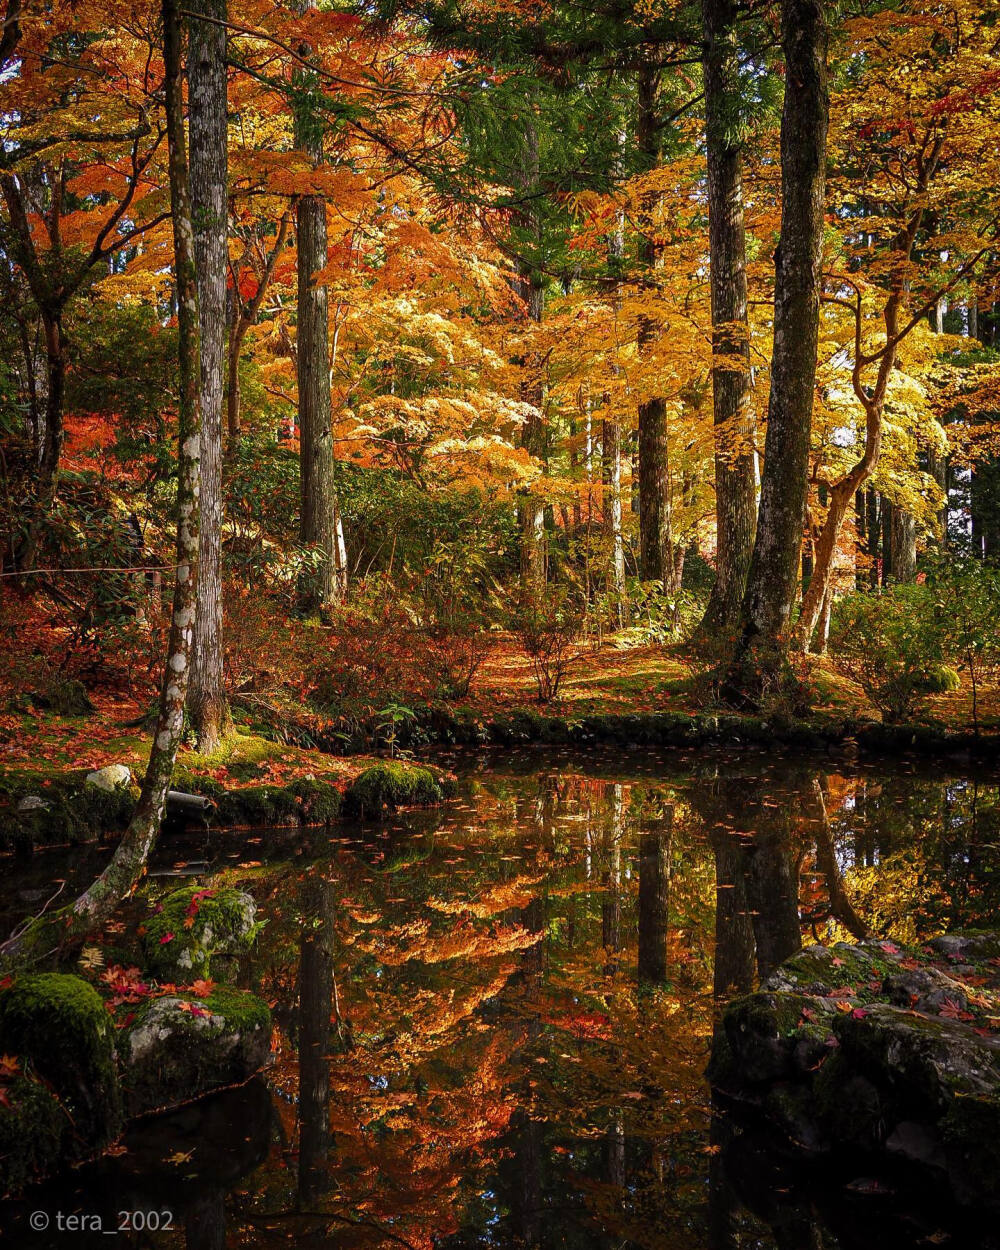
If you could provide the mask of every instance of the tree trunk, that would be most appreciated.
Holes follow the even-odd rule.
[[[674,569],[672,546],[669,445],[665,400],[654,399],[640,405],[638,433],[640,550],[639,570],[642,580],[660,580],[666,590],[673,591]]]
[[[330,378],[329,331],[327,287],[317,283],[316,277],[328,263],[326,201],[320,194],[301,196],[297,209],[297,328],[296,351],[300,445],[301,500],[300,539],[317,550],[319,557],[315,574],[305,580],[302,599],[306,608],[322,612],[347,598],[347,568],[339,564],[335,532],[336,500]],[[323,161],[322,120],[309,100],[299,99],[295,119],[295,142],[317,165]],[[312,87],[307,70],[300,74],[305,88]],[[311,52],[307,44],[297,49],[303,57]]]
[[[892,553],[892,566],[893,578],[896,583],[912,583],[916,576],[916,526],[915,519],[899,506],[894,506],[892,512],[892,520],[890,537]]]
[[[179,334],[178,492],[175,584],[172,615],[158,711],[149,760],[137,806],[109,865],[71,906],[30,921],[0,946],[0,969],[41,960],[76,942],[109,918],[121,900],[137,886],[157,836],[181,736],[196,613],[200,466],[199,395],[200,380],[198,306],[185,144],[179,20],[176,0],[162,0],[170,194],[172,203]]]
[[[228,251],[227,186],[227,0],[193,0],[190,5],[188,63],[189,130],[192,210],[200,324],[201,487],[198,580],[198,613],[188,703],[189,715],[200,753],[214,752],[233,728],[224,683],[222,577],[222,420]]]
[[[525,494],[518,508],[521,537],[520,562],[522,586],[536,592],[543,588],[547,579],[544,515],[544,501],[529,491]],[[521,390],[522,398],[535,409],[538,415],[530,417],[525,423],[522,433],[522,446],[531,456],[540,458],[544,453],[544,437],[541,416],[544,399],[541,377],[535,377],[523,384]],[[521,293],[526,305],[529,320],[538,326],[543,319],[544,293],[539,279],[522,271],[520,282]]]
[[[732,685],[736,693],[752,702],[759,696],[761,675],[784,654],[796,585],[807,498],[809,452],[817,359],[828,108],[826,52],[828,39],[823,0],[782,0],[781,21],[786,81],[781,130],[782,209],[779,244],[775,259],[774,337],[763,477],[757,529],[742,612],[742,633]]]
[[[673,566],[671,536],[669,453],[666,401],[662,396],[653,395],[638,405],[638,489],[640,545],[639,572],[642,580],[660,580],[667,589],[673,589]],[[651,64],[643,63],[639,69],[638,91],[637,140],[644,168],[654,169],[659,159],[660,147],[656,101],[659,73]],[[645,269],[641,281],[649,293],[656,292],[655,272],[659,250],[654,235],[658,194],[646,195],[640,209],[641,225],[638,246],[638,259]],[[647,351],[659,332],[654,322],[643,318],[639,328],[639,351]]]
[[[747,292],[744,213],[742,187],[741,99],[736,28],[737,5],[731,0],[702,0],[705,39],[703,65],[705,88],[713,356],[712,378],[715,437],[716,524],[717,541],[716,578],[701,628],[708,634],[734,632],[738,626],[755,533],[757,505]]]
[[[623,604],[625,589],[625,560],[622,524],[623,514],[621,485],[622,481],[622,433],[620,423],[607,417],[602,421],[602,474],[604,489],[603,517],[605,532],[610,545],[611,588],[615,599],[615,616],[619,628],[623,623]]]

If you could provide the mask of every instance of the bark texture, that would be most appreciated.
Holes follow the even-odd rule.
[[[316,569],[303,586],[303,604],[309,609],[322,611],[345,600],[347,588],[347,568],[340,560],[336,538],[338,505],[335,484],[330,378],[328,295],[326,286],[317,281],[317,275],[326,268],[328,257],[326,201],[323,195],[314,194],[300,197],[297,208],[297,328],[296,355],[301,474],[300,536],[303,542],[315,548],[319,556]],[[310,96],[319,89],[306,70],[299,75],[302,92],[295,112],[295,145],[306,151],[316,165],[323,161],[322,119]],[[312,50],[304,43],[297,50],[306,58]]]
[[[639,573],[642,580],[660,580],[668,592],[676,591],[673,553],[667,404],[662,396],[653,395],[638,405],[638,447],[639,553]],[[638,87],[637,139],[643,164],[652,170],[657,163],[660,151],[659,131],[656,101],[660,73],[651,64],[643,63],[639,69]],[[640,212],[641,228],[638,246],[639,260],[645,268],[644,284],[652,297],[656,288],[655,272],[659,252],[654,233],[658,195],[645,196]],[[659,331],[653,319],[642,319],[639,330],[639,349],[641,353],[649,350]]]
[[[188,80],[191,200],[200,323],[200,373],[201,457],[200,526],[197,596],[198,609],[188,709],[199,752],[213,753],[233,728],[224,683],[222,576],[222,519],[223,393],[228,252],[227,71],[226,0],[191,0],[189,8]]]
[[[177,561],[170,632],[150,757],[135,811],[113,857],[101,875],[70,906],[27,923],[0,947],[0,969],[41,960],[76,942],[107,919],[140,880],[159,829],[183,727],[196,612],[200,467],[199,402],[200,385],[198,304],[185,143],[179,21],[176,0],[162,0],[169,164],[178,305],[179,363]]]
[[[732,632],[738,628],[756,527],[756,472],[754,448],[755,421],[752,405],[743,193],[740,83],[736,26],[737,5],[731,0],[702,0],[704,34],[703,75],[705,90],[713,357],[712,379],[715,438],[716,524],[717,541],[716,578],[701,629],[710,634]]]
[[[786,83],[781,126],[782,206],[779,246],[775,258],[774,337],[768,417],[758,522],[742,613],[742,635],[736,658],[741,672],[734,677],[737,690],[753,699],[760,670],[784,651],[795,592],[807,497],[808,464],[817,357],[828,106],[827,57],[828,34],[822,0],[782,0],[781,21]]]

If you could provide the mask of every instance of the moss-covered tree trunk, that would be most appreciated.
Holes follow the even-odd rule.
[[[137,804],[123,837],[106,869],[70,906],[30,921],[0,946],[0,969],[49,957],[104,922],[141,879],[160,826],[178,748],[182,735],[196,612],[200,467],[199,408],[199,321],[184,126],[179,20],[176,0],[162,0],[170,186],[178,302],[179,362],[178,460],[176,568],[172,615],[157,717],[148,765]]]
[[[211,754],[233,729],[223,671],[222,532],[223,391],[228,254],[226,0],[191,0],[189,7],[188,83],[192,220],[197,277],[200,332],[200,370],[201,468],[199,553],[197,595],[198,610],[188,703],[189,713],[199,751]]]
[[[328,293],[325,283],[316,280],[328,264],[327,210],[326,199],[321,193],[300,196],[297,207],[297,322],[296,351],[301,494],[300,535],[303,543],[312,546],[319,555],[315,571],[304,580],[302,599],[308,609],[322,611],[345,600],[347,592],[347,570],[337,538],[337,503],[331,398]],[[324,160],[322,112],[318,106],[319,85],[315,75],[306,68],[297,72],[298,98],[296,104],[294,131],[295,144],[318,166]],[[296,51],[306,60],[313,50],[303,42]],[[301,9],[315,7],[310,0],[306,0]]]
[[[753,703],[787,646],[790,615],[795,596],[807,499],[809,454],[817,359],[828,115],[827,32],[823,0],[781,0],[781,26],[785,65],[785,91],[781,128],[782,207],[779,244],[775,259],[774,332],[769,405],[758,522],[742,611],[742,631],[729,684],[729,694]]]
[[[736,30],[737,5],[731,0],[702,0],[704,33],[703,70],[705,88],[713,358],[712,376],[715,442],[716,526],[717,541],[716,578],[701,628],[708,634],[734,632],[738,627],[755,532],[757,504],[747,291],[745,230],[742,182],[741,87]]]

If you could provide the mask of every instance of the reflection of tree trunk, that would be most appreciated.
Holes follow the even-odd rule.
[[[330,1024],[333,999],[333,883],[319,880],[311,906],[305,912],[319,920],[303,927],[300,937],[299,998],[299,1201],[307,1207],[327,1188],[326,1166],[329,1147],[329,1066]]]
[[[713,1109],[709,1137],[713,1152],[709,1159],[708,1240],[708,1250],[738,1250],[742,1240],[739,1235],[739,1220],[740,1204],[729,1182],[726,1171],[724,1149],[731,1132],[730,1124],[717,1110],[715,1096],[713,1092]]]
[[[611,809],[605,829],[605,845],[608,865],[604,898],[602,902],[602,937],[605,954],[604,975],[613,976],[618,969],[618,956],[621,946],[621,847],[624,824],[624,807],[621,784],[611,786],[612,796]]]
[[[226,1238],[226,1225],[225,1192],[219,1188],[199,1197],[188,1208],[185,1215],[185,1250],[224,1250]]]
[[[668,809],[656,829],[641,833],[640,840],[638,918],[638,974],[641,982],[662,983],[667,980],[667,945],[672,827],[673,811]]]
[[[713,992],[717,1004],[722,1005],[735,995],[748,993],[752,988],[754,964],[754,937],[746,891],[746,869],[743,849],[736,838],[724,830],[716,829],[711,838],[715,855],[716,873],[716,902],[714,983]]]
[[[757,950],[758,973],[762,981],[787,958],[801,947],[801,934],[798,910],[798,876],[795,856],[786,833],[761,832],[748,850],[746,886]]]
[[[517,1160],[517,1187],[513,1222],[518,1236],[518,1244],[526,1248],[539,1246],[541,1242],[542,1183],[541,1178],[542,1155],[541,1125],[525,1115],[517,1128],[514,1148]]]
[[[826,879],[832,915],[859,941],[871,937],[871,932],[864,920],[856,912],[845,890],[843,879],[837,860],[824,797],[823,788],[819,778],[814,778],[812,785],[819,816],[816,835],[817,864]]]

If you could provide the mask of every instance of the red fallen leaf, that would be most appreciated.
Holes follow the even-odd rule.
[[[993,1036],[992,1031],[984,1027],[975,1027],[973,1030],[974,1033],[982,1037],[989,1037]]]
[[[13,982],[13,975],[5,975],[0,981],[0,990],[8,989]]]
[[[844,986],[829,991],[826,996],[829,998],[846,998],[853,997],[856,993],[856,987],[852,986]]]
[[[168,932],[161,938],[159,944],[163,945],[171,942],[174,938],[173,932]]]
[[[199,979],[194,982],[191,987],[192,992],[197,996],[203,998],[209,996],[215,987],[215,982],[208,979]]]
[[[851,1013],[852,1018],[859,1020],[866,1018],[868,1013],[863,1008],[855,1008]]]
[[[939,1010],[939,1015],[944,1018],[953,1019],[972,1019],[971,1014],[963,1010],[956,1001],[950,998],[945,998]]]
[[[839,1001],[836,1005],[837,1011],[843,1013],[852,1013],[852,1007],[850,1003],[846,1001]]]
[[[840,967],[844,965],[844,961],[838,957],[833,957],[831,962],[834,967]]]
[[[899,949],[895,944],[890,941],[885,941],[880,943],[880,949],[886,953],[891,954],[899,953]]]
[[[807,1007],[802,1009],[801,1018],[806,1021],[811,1021],[815,1019],[815,1012],[810,1008]]]

